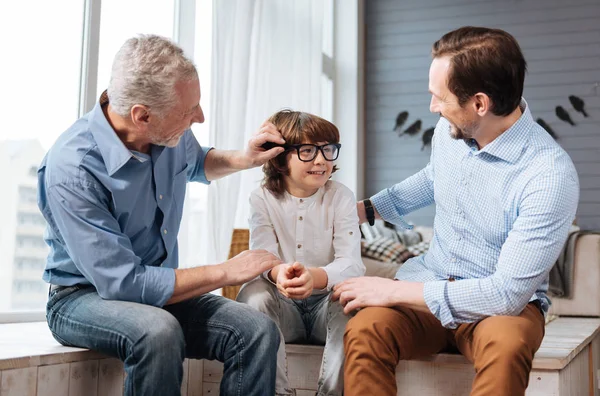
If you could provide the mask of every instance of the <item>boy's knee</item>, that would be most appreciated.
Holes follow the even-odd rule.
[[[258,278],[244,285],[241,289],[236,299],[237,301],[248,305],[256,309],[261,312],[268,313],[278,307],[278,300],[277,298],[271,289],[272,285],[262,278]]]

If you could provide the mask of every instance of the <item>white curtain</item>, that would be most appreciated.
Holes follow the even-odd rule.
[[[320,106],[322,62],[322,35],[323,3],[319,0],[213,0],[213,54],[212,73],[210,145],[222,149],[242,149],[250,137],[271,114],[283,108],[288,108],[320,114]],[[221,262],[227,258],[233,227],[247,228],[248,209],[248,198],[251,191],[258,186],[262,178],[262,170],[258,168],[241,172],[215,182],[209,187],[207,212],[208,218],[208,263]]]

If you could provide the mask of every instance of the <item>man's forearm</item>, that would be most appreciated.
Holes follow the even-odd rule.
[[[250,169],[252,165],[243,154],[243,152],[239,150],[224,150],[212,149],[207,154],[204,167],[205,173],[207,180],[211,181],[219,179],[241,170]]]
[[[222,265],[210,265],[186,269],[179,269],[175,270],[175,285],[173,294],[166,304],[167,305],[179,302],[202,295],[227,285],[227,277]]]
[[[397,285],[391,298],[394,306],[402,306],[423,312],[431,313],[431,312],[425,302],[423,290],[424,288],[424,284],[419,282],[397,281]]]

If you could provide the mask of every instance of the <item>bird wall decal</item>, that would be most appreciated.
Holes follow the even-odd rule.
[[[584,108],[585,104],[584,101],[580,98],[574,95],[569,95],[569,100],[575,110],[581,113],[586,117],[588,117],[588,115],[585,110]]]
[[[539,118],[535,121],[545,130],[556,140],[558,139],[558,137],[554,131],[552,129],[543,119]]]
[[[421,150],[422,151],[424,150],[426,146],[430,146],[434,133],[435,128],[431,127],[424,131],[422,137],[422,142],[423,144]]]
[[[421,129],[422,123],[423,122],[419,119],[412,124],[406,129],[397,136],[401,136],[404,134],[406,134],[410,136],[416,135]]]
[[[399,112],[396,118],[395,125],[393,131],[395,131],[400,128],[402,127],[402,126],[406,121],[409,115],[410,114],[406,111]]]
[[[570,124],[574,127],[576,125],[571,118],[568,112],[561,106],[557,106],[555,109],[556,116],[561,120]]]

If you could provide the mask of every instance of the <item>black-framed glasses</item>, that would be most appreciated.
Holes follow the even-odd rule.
[[[286,150],[296,149],[298,157],[300,161],[307,162],[313,161],[316,157],[320,150],[325,160],[329,161],[333,161],[338,158],[341,145],[340,143],[330,143],[322,145],[308,144],[303,144],[285,145]]]

